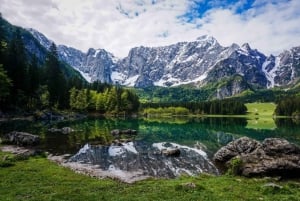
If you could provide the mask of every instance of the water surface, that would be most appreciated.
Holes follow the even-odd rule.
[[[52,122],[16,121],[0,122],[0,135],[13,131],[23,131],[42,136],[42,143],[41,148],[56,154],[66,154],[64,153],[74,154],[87,143],[95,145],[108,145],[114,138],[109,132],[114,129],[134,129],[138,131],[138,135],[134,137],[133,141],[137,141],[150,144],[161,142],[171,142],[191,147],[198,147],[204,150],[211,156],[221,147],[233,140],[240,137],[245,136],[256,139],[260,141],[270,137],[277,137],[284,138],[296,144],[300,144],[300,124],[290,119],[277,119],[272,125],[263,129],[264,121],[260,122],[255,128],[255,122],[259,121],[259,118],[255,119],[237,118],[208,117],[204,118],[176,118],[136,119],[117,119],[95,118],[90,118],[78,121]],[[49,128],[61,128],[64,127],[71,127],[76,131],[68,134],[48,132]]]

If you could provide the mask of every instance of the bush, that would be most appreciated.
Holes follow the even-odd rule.
[[[229,169],[228,167],[227,174],[230,175],[239,175],[241,171],[241,168],[243,164],[243,162],[239,156],[237,156],[230,160],[229,165]]]

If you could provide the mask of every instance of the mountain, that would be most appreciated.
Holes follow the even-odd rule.
[[[132,49],[127,57],[119,61],[112,72],[112,78],[124,78],[118,80],[121,84],[139,87],[156,86],[162,86],[166,87],[192,83],[200,87],[204,86],[208,83],[221,79],[231,77],[237,74],[242,75],[249,83],[265,87],[267,82],[261,67],[264,62],[266,57],[261,53],[256,50],[252,50],[247,43],[241,47],[235,44],[229,47],[222,47],[213,37],[203,36],[194,42],[184,42],[164,47],[152,48],[141,47]]]
[[[267,56],[255,49],[253,49],[246,43],[241,46],[234,44],[228,47],[222,47],[214,37],[204,35],[192,42],[181,42],[172,45],[160,47],[136,47],[131,49],[127,57],[119,59],[103,49],[96,49],[90,48],[87,53],[62,45],[57,46],[60,59],[70,65],[77,70],[90,82],[98,80],[102,82],[111,83],[117,83],[121,85],[145,88],[153,86],[170,87],[186,85],[190,85],[197,88],[201,88],[214,85],[215,89],[213,96],[217,98],[222,98],[238,94],[248,89],[255,89],[272,88],[277,86],[284,87],[288,87],[296,84],[299,78],[300,60],[300,47],[295,47],[290,50],[285,51],[277,56]],[[42,34],[34,30],[30,29],[31,34],[47,49],[52,42]]]
[[[43,65],[45,63],[47,54],[48,54],[48,50],[51,44],[51,43],[46,44],[42,43],[41,44],[42,39],[38,38],[29,31],[20,27],[15,26],[11,24],[1,17],[0,20],[0,25],[3,31],[2,35],[3,34],[7,40],[11,41],[13,37],[17,30],[20,32],[23,44],[24,44],[25,49],[26,59],[29,64],[32,60],[35,56],[39,65]],[[69,63],[62,60],[59,65],[61,69],[65,76],[69,78],[74,77],[76,77],[82,80],[84,80],[82,76],[75,70],[74,69],[72,65],[69,65]],[[42,40],[46,41],[46,37]]]
[[[102,49],[97,49],[90,48],[86,54],[81,51],[64,45],[58,45],[57,47],[58,55],[60,60],[65,62],[81,73],[82,76],[89,82],[97,81],[98,80],[104,83],[112,83],[111,76],[111,69],[115,64],[116,58],[110,53]],[[49,40],[46,36],[39,32],[33,29],[27,29],[40,43],[42,45],[48,50],[53,41]]]
[[[289,50],[287,50],[283,52],[276,57],[272,55],[266,59],[264,63],[263,64],[262,69],[264,72],[268,81],[268,87],[282,86],[286,86],[296,84],[299,79],[300,75],[300,47],[294,47]]]

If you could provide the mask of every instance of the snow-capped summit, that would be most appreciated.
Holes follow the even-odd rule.
[[[237,75],[242,77],[244,81],[249,84],[264,88],[278,86],[285,86],[295,82],[299,78],[300,56],[300,47],[296,47],[282,53],[278,57],[272,56],[267,57],[256,49],[252,49],[247,42],[241,46],[234,43],[228,47],[221,46],[215,38],[211,36],[205,35],[198,37],[194,42],[181,42],[171,45],[159,47],[136,47],[131,49],[127,57],[119,59],[103,49],[95,49],[91,48],[85,53],[75,49],[61,45],[58,46],[58,50],[59,58],[67,63],[80,72],[90,82],[98,80],[102,82],[111,83],[117,83],[122,85],[138,87],[161,86],[167,87],[188,84],[192,84],[200,87],[210,83],[233,77]],[[44,47],[49,48],[52,42],[43,35],[32,29],[28,29],[32,34]],[[236,87],[232,95],[239,92]]]

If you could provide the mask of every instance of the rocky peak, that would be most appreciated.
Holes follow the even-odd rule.
[[[248,43],[244,43],[241,47],[241,49],[247,52],[250,52],[252,50],[249,44]]]
[[[43,34],[34,29],[30,28],[28,29],[27,29],[34,37],[35,38],[40,42],[40,44],[48,50],[49,50],[50,46],[52,45],[53,41],[50,40]]]
[[[199,37],[196,39],[197,40],[195,41],[208,43],[215,44],[219,42],[213,37],[208,35],[204,35]]]
[[[58,50],[59,58],[69,64],[80,72],[88,80],[92,82],[98,80],[109,83],[118,83],[122,85],[139,87],[158,86],[170,87],[185,84],[193,84],[200,87],[204,86],[217,80],[233,78],[236,75],[240,75],[247,84],[254,85],[262,88],[266,87],[285,86],[296,82],[300,74],[300,47],[296,47],[282,53],[276,57],[272,55],[267,57],[256,49],[252,49],[248,43],[243,44],[241,47],[234,43],[228,47],[221,46],[215,38],[211,36],[206,35],[198,37],[194,42],[181,42],[171,45],[159,47],[145,47],[143,46],[132,48],[127,57],[120,59],[115,58],[112,54],[102,49],[95,49],[91,48],[85,53],[75,49],[61,45],[58,46]],[[235,94],[246,88],[238,85],[245,82],[238,82],[236,79],[230,86],[226,86],[219,91],[219,97]],[[32,29],[28,29],[32,34],[44,47],[49,48],[52,42],[42,34]]]

